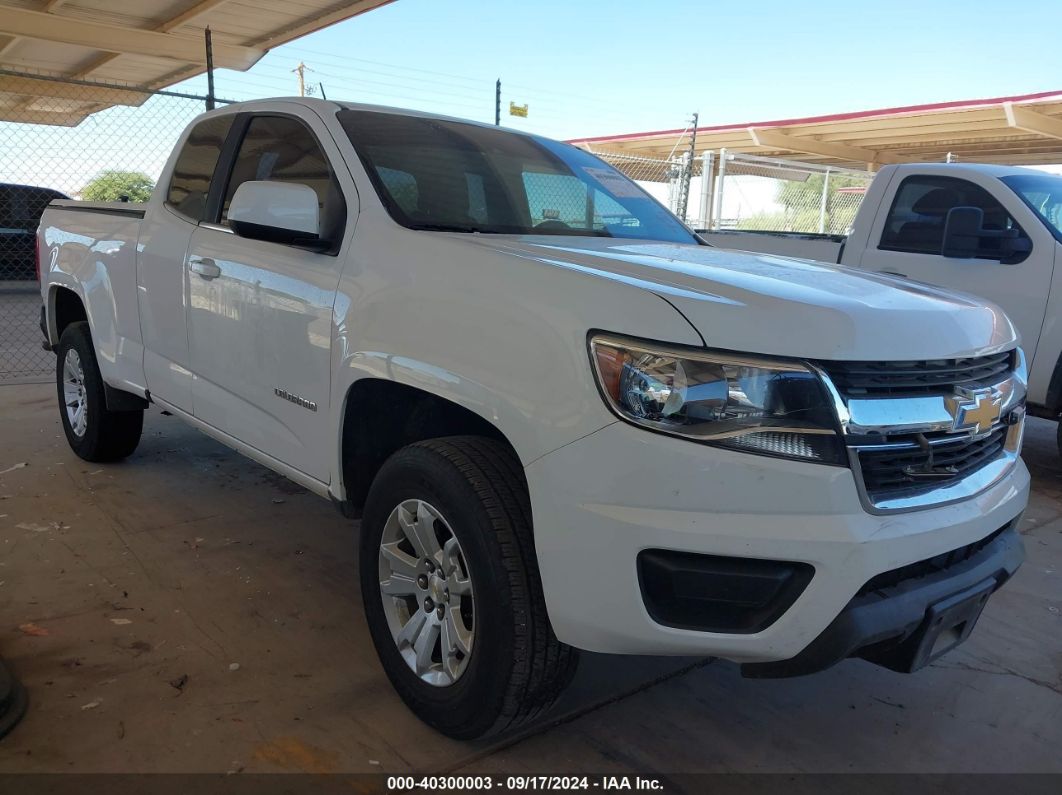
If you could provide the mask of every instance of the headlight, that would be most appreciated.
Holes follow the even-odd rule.
[[[799,363],[684,350],[601,335],[590,339],[591,360],[601,389],[613,411],[625,421],[661,432],[727,448],[768,455],[833,464],[848,464],[832,404],[819,376]]]

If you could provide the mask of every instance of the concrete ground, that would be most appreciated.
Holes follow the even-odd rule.
[[[729,662],[585,656],[576,681],[554,713],[522,735],[488,743],[457,743],[420,725],[393,693],[375,657],[362,616],[355,567],[356,523],[341,519],[329,504],[156,411],[149,412],[142,444],[132,459],[119,465],[93,466],[72,456],[61,433],[51,386],[6,386],[0,394],[0,652],[25,682],[32,698],[29,715],[0,745],[0,771],[161,772],[369,772],[620,773],[664,776],[696,772],[1062,772],[1062,465],[1055,448],[1053,425],[1032,420],[1025,453],[1036,483],[1023,529],[1029,560],[1015,578],[992,599],[970,642],[917,675],[899,675],[856,660],[807,679],[744,681]]]

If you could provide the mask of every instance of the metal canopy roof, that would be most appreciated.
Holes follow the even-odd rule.
[[[211,30],[214,67],[244,70],[252,66],[271,48],[382,5],[390,0],[145,0],[0,0],[0,69],[9,71],[0,75],[0,120],[52,124],[75,125],[90,113],[115,104],[141,104],[148,95],[77,82],[66,84],[55,80],[15,76],[11,72],[58,76],[77,81],[101,81],[157,89],[206,72],[205,27]]]
[[[726,149],[730,151],[832,165],[872,169],[891,163],[944,161],[950,153],[953,160],[1021,165],[1062,163],[1062,92],[1047,92],[1017,96],[928,104],[803,118],[702,127],[697,128],[696,151]],[[593,150],[606,150],[666,159],[686,130],[673,130],[576,139],[569,142]]]

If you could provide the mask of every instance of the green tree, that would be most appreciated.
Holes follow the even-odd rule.
[[[151,177],[142,172],[112,169],[103,171],[88,183],[80,192],[82,199],[90,201],[120,201],[126,196],[129,202],[140,203],[148,201],[154,189],[154,182]]]

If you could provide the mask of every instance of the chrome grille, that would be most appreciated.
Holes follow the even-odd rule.
[[[987,356],[937,360],[875,362],[871,361],[834,361],[817,363],[829,376],[837,390],[843,395],[851,397],[883,397],[950,392],[954,386],[961,385],[975,388],[992,385],[1005,380],[1014,366],[1014,352],[1009,351]]]

